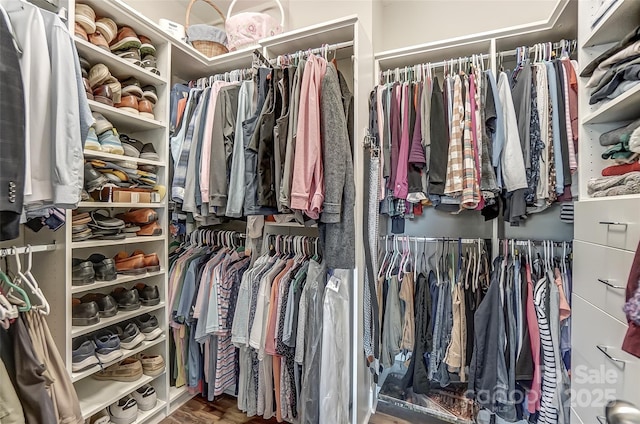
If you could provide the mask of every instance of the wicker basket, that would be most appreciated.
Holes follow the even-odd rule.
[[[226,34],[221,29],[206,25],[196,25],[190,26],[190,15],[192,7],[198,0],[191,0],[186,11],[186,19],[185,19],[187,34],[189,34],[189,28],[195,29],[194,28],[199,27],[216,33],[214,38],[219,41],[213,41],[212,37],[189,38],[189,41],[193,47],[204,55],[210,58],[223,54],[228,53],[228,49],[222,41],[226,41]],[[222,19],[224,24],[226,21],[226,17],[218,7],[214,3],[209,0],[202,0],[215,9]]]

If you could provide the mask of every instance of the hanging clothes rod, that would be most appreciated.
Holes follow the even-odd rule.
[[[20,247],[0,248],[0,257],[4,257],[19,254],[24,254],[28,252],[34,253],[52,251],[56,251],[57,245],[55,244],[50,244],[48,245],[36,245],[32,246]]]
[[[331,44],[326,44],[320,47],[312,49],[302,50],[293,53],[281,55],[277,57],[286,57],[290,59],[294,59],[302,57],[306,55],[313,54],[322,54],[339,50],[354,47],[354,41],[349,41],[345,42]],[[269,59],[270,64],[275,64],[279,58]]]
[[[530,242],[533,245],[538,246],[544,243],[545,242],[549,243],[550,241],[540,240],[513,240],[507,239],[505,240],[500,240],[502,241],[509,242],[513,241],[516,246],[528,246]],[[554,246],[559,247],[563,247],[563,245],[566,245],[570,246],[572,245],[572,241],[563,241],[559,242],[557,241],[553,241],[551,242]]]
[[[395,240],[400,241],[423,242],[427,243],[448,242],[460,242],[464,244],[476,244],[479,242],[486,242],[486,240],[481,238],[472,239],[468,238],[438,238],[426,237],[404,236],[388,236],[380,236],[380,240]]]

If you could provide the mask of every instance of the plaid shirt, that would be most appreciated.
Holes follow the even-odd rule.
[[[478,205],[480,201],[480,193],[478,175],[476,164],[476,157],[474,149],[474,144],[472,127],[471,108],[471,100],[468,77],[465,74],[464,81],[465,99],[463,145],[463,189],[461,203],[461,208],[471,209],[475,209]]]
[[[456,75],[454,79],[452,100],[453,104],[451,119],[451,128],[447,167],[446,180],[444,192],[447,195],[457,197],[462,195],[464,174],[463,169],[463,135],[465,123],[464,122],[465,111],[462,99],[462,82],[460,76]]]

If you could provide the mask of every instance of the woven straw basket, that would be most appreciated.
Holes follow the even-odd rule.
[[[200,24],[196,25],[190,25],[190,15],[192,7],[198,0],[191,0],[186,11],[186,19],[185,19],[187,35],[190,27],[193,33],[195,29],[200,34],[195,37],[189,37],[189,41],[193,47],[204,55],[210,58],[223,54],[228,53],[228,49],[225,44],[226,42],[226,33],[222,30],[212,26]],[[226,21],[226,17],[218,7],[214,3],[209,0],[200,0],[205,2],[215,9],[222,19],[224,24]]]

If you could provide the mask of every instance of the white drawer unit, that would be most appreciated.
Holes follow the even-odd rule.
[[[640,198],[612,199],[614,198],[575,202],[575,239],[625,250],[636,251],[640,237]]]
[[[640,371],[638,358],[623,352],[621,348],[627,326],[592,305],[576,294],[573,298],[572,329],[572,407],[583,423],[598,423],[598,416],[604,415],[604,407],[610,399],[623,399],[640,405],[640,392],[637,388]]]
[[[621,322],[626,324],[626,317],[622,309],[625,301],[625,291],[627,280],[635,253],[628,251],[575,240],[574,245],[573,292]]]

